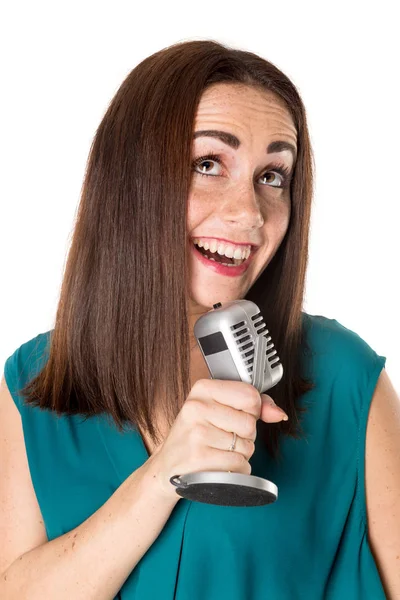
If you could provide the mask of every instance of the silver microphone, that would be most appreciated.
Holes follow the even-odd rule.
[[[283,377],[283,368],[259,308],[254,302],[247,300],[236,300],[222,305],[218,303],[213,305],[213,309],[199,318],[194,327],[194,334],[208,368],[212,379],[243,381],[252,384],[261,394],[276,385]],[[258,506],[275,502],[278,496],[278,487],[273,483],[257,476],[221,471],[204,471],[183,475],[177,475],[170,478],[170,482],[176,487],[176,491],[181,497],[203,503],[230,506]]]

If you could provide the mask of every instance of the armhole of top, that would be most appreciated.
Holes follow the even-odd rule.
[[[50,339],[52,330],[47,332],[38,334],[37,336],[19,346],[6,360],[4,366],[4,378],[10,393],[22,417],[24,410],[25,404],[24,397],[19,393],[25,386],[37,373],[42,367],[41,363],[43,352],[47,352],[49,339]]]
[[[357,442],[357,469],[358,479],[356,496],[363,525],[367,528],[367,511],[366,498],[365,471],[366,449],[366,438],[369,414],[373,396],[380,374],[386,363],[386,357],[375,354],[375,360],[369,376],[367,385],[363,395],[363,401],[360,413],[360,418]]]
[[[16,355],[17,351],[6,359],[4,367],[4,377],[10,394],[20,414],[22,406],[21,400],[18,394],[18,378],[16,374],[15,363]]]

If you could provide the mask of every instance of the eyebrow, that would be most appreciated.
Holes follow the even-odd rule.
[[[242,142],[234,135],[227,132],[216,130],[201,130],[194,133],[193,139],[203,136],[217,138],[235,150],[239,148]],[[267,154],[272,153],[281,152],[287,150],[291,152],[294,163],[297,157],[297,150],[294,145],[286,141],[273,141],[267,146],[266,150]]]

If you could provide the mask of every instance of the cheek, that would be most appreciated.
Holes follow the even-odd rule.
[[[273,245],[279,244],[285,236],[286,233],[289,226],[291,210],[289,201],[283,203],[274,205],[269,211],[267,210],[264,217],[264,223],[263,230],[265,235],[265,239],[270,241]]]
[[[274,242],[275,243],[280,244],[282,240],[285,236],[289,226],[291,212],[291,208],[290,201],[284,201],[283,203],[275,207],[275,211],[271,212],[270,218],[266,220],[266,224],[269,230],[270,235]]]
[[[187,228],[190,233],[198,224],[202,222],[213,209],[210,198],[206,198],[202,195],[195,193],[190,193],[189,196],[187,206]]]
[[[265,218],[265,222],[262,231],[263,233],[261,237],[266,240],[265,248],[260,249],[259,255],[256,262],[258,269],[264,269],[272,259],[276,253],[286,235],[288,229],[290,218],[290,210],[282,210],[271,213]]]

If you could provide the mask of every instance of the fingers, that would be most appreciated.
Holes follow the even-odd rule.
[[[186,403],[185,417],[189,424],[200,420],[228,433],[235,432],[238,436],[252,440],[256,439],[256,426],[257,418],[252,414],[240,409],[236,409],[222,404],[217,401],[206,401],[198,399],[192,399]]]
[[[206,399],[211,402],[216,402],[251,414],[257,419],[273,423],[288,419],[288,415],[276,405],[272,397],[267,394],[260,394],[256,388],[251,384],[243,382],[213,379],[199,379],[193,387],[190,396]]]
[[[200,398],[212,402],[216,402],[233,408],[237,410],[242,410],[251,414],[257,419],[260,417],[261,401],[260,394],[254,386],[246,382],[214,379],[198,379],[194,385],[190,393],[189,397],[194,398]]]
[[[228,451],[233,441],[233,432],[227,432],[211,425],[207,433],[207,445],[211,448],[218,449],[224,451]],[[237,435],[235,447],[233,451],[242,454],[245,459],[249,461],[255,450],[255,436],[254,439],[243,438]]]

